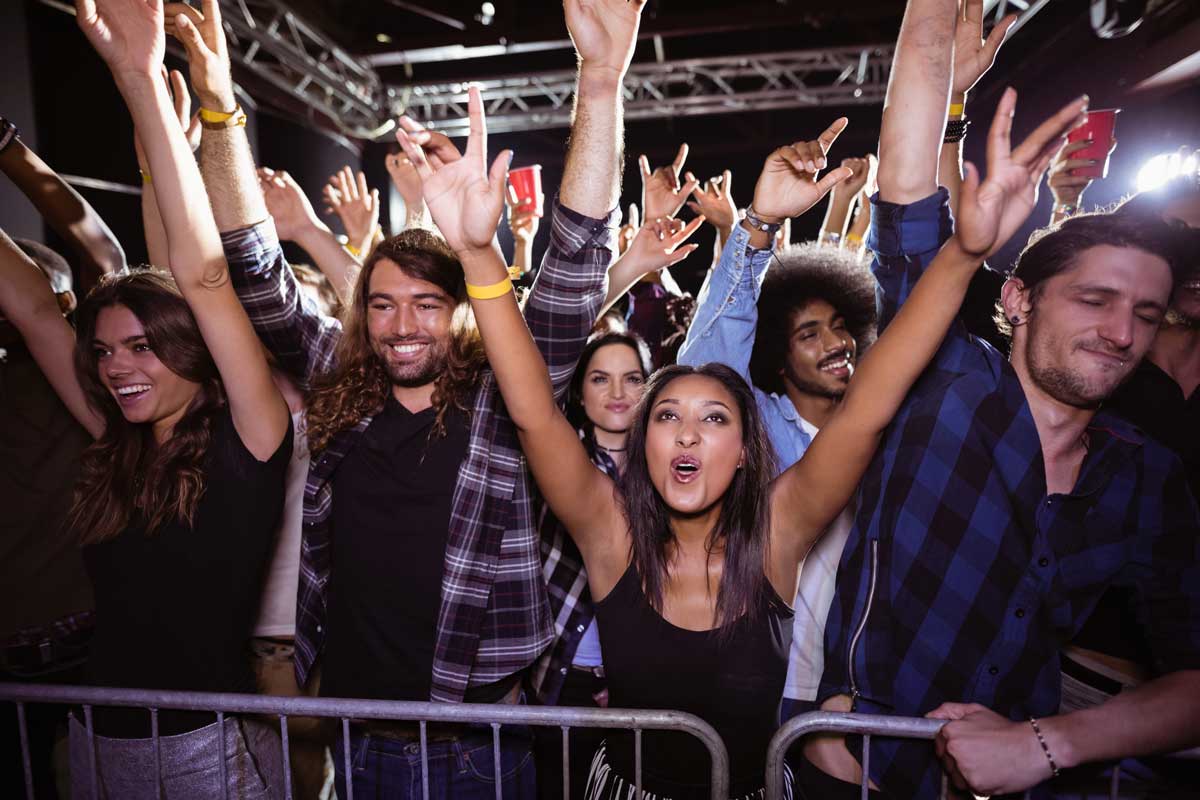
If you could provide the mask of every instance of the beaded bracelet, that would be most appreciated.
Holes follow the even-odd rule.
[[[965,136],[971,121],[968,119],[961,119],[957,120],[948,120],[946,125],[943,143],[956,143],[962,141]]]
[[[1060,771],[1053,758],[1043,735],[1040,730],[1037,719],[1031,716],[1029,721],[1042,748],[1049,762],[1052,772],[1052,776],[1056,778],[1060,776]]]
[[[19,137],[19,132],[15,124],[0,116],[0,152],[3,152],[11,142]]]

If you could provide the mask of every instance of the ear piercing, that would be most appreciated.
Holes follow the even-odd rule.
[[[1015,324],[1019,324],[1020,320],[1020,316],[1015,315],[1010,318],[1010,322],[1015,325]]]

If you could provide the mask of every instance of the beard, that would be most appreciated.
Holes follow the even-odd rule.
[[[371,343],[376,355],[380,360],[391,383],[395,386],[413,388],[433,383],[441,373],[445,371],[448,358],[448,345],[444,342],[432,339],[407,340],[401,339],[390,340]],[[418,343],[428,345],[419,359],[399,364],[394,362],[390,357],[392,345],[413,344]]]
[[[838,400],[842,399],[848,386],[848,380],[844,382],[832,377],[829,382],[823,382],[806,378],[797,373],[790,363],[785,363],[783,369],[785,383],[790,383],[801,393],[823,398]],[[853,356],[845,355],[850,367],[850,377],[853,377],[853,372],[856,365],[856,360]],[[818,365],[818,370],[824,363],[844,357],[839,355],[825,359]]]
[[[1054,350],[1056,342],[1052,340],[1044,341],[1037,334],[1036,316],[1030,315],[1025,360],[1030,378],[1034,384],[1051,397],[1064,404],[1078,408],[1095,409],[1116,390],[1132,373],[1137,361],[1123,355],[1129,361],[1123,372],[1110,381],[1090,381],[1083,374],[1043,357],[1044,352]],[[1100,352],[1113,352],[1103,341],[1085,341],[1071,347],[1073,351],[1084,347]]]

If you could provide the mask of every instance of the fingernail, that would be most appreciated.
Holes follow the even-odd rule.
[[[511,169],[511,167],[515,153],[514,151],[509,151],[508,158],[508,165]]]

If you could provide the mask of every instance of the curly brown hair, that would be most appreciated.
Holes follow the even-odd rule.
[[[426,229],[410,229],[383,241],[372,250],[359,273],[352,300],[342,311],[343,332],[335,351],[335,367],[315,379],[308,396],[306,430],[310,452],[315,454],[324,450],[338,433],[352,427],[365,417],[376,414],[382,409],[391,388],[390,378],[370,342],[367,315],[370,280],[376,265],[385,259],[394,263],[408,276],[434,284],[457,301],[445,366],[435,380],[432,401],[437,413],[431,436],[445,435],[445,414],[451,407],[469,413],[471,395],[478,385],[487,360],[468,304],[461,264],[443,240]]]
[[[74,359],[78,378],[90,405],[100,413],[106,423],[103,435],[82,453],[80,474],[67,524],[78,533],[82,545],[113,539],[128,527],[136,511],[143,516],[149,536],[175,518],[190,526],[205,488],[204,468],[214,420],[224,407],[225,397],[219,374],[192,314],[169,273],[151,269],[136,269],[105,278],[93,289],[76,314],[77,333]],[[112,396],[100,381],[98,359],[93,343],[99,311],[112,306],[125,306],[140,320],[152,351],[170,371],[202,386],[165,443],[156,443],[151,424],[129,424]]]

